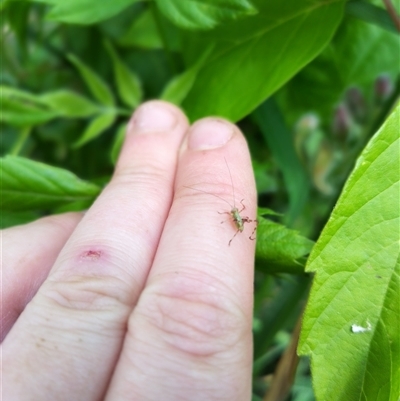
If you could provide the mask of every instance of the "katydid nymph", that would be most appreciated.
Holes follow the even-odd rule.
[[[211,195],[216,197],[224,201],[230,206],[231,210],[228,212],[217,212],[220,214],[229,214],[237,230],[233,236],[229,241],[228,246],[230,246],[233,240],[240,231],[241,234],[244,230],[244,225],[247,223],[255,223],[254,229],[252,233],[249,237],[250,240],[255,240],[254,234],[257,228],[258,223],[257,219],[253,220],[248,217],[241,216],[241,212],[246,209],[243,203],[244,199],[240,200],[242,207],[240,211],[236,206],[235,199],[235,194],[232,176],[230,171],[229,166],[225,158],[224,159],[229,173],[232,189],[233,201],[233,205],[225,199],[220,196],[211,193],[197,188],[186,186],[188,188]],[[222,220],[221,224],[225,222]]]

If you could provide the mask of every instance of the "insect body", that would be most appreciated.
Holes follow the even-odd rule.
[[[234,223],[237,229],[236,233],[234,235],[228,243],[229,247],[232,241],[239,232],[243,232],[245,223],[249,223],[253,222],[257,224],[256,225],[252,233],[249,237],[250,240],[255,240],[254,234],[256,230],[258,222],[257,220],[252,220],[248,217],[244,217],[239,214],[245,209],[245,205],[243,204],[244,198],[241,202],[242,206],[243,206],[241,210],[239,210],[234,206],[231,210],[230,212],[218,212],[221,214],[228,214],[231,216]],[[220,223],[224,223],[224,221]]]
[[[232,186],[233,202],[234,202],[233,206],[227,201],[221,197],[217,195],[198,189],[190,187],[189,188],[202,192],[215,196],[227,203],[228,203],[231,208],[230,212],[217,212],[220,214],[227,214],[231,216],[232,220],[235,225],[237,229],[236,233],[233,236],[229,241],[228,246],[229,246],[238,233],[244,231],[244,227],[245,223],[250,223],[254,222],[256,224],[254,229],[252,233],[249,237],[250,240],[255,240],[254,234],[257,228],[258,220],[252,220],[248,217],[241,216],[241,212],[246,209],[243,203],[244,199],[241,200],[242,209],[240,210],[236,207],[235,202],[235,195],[232,177],[228,164],[225,158],[224,159],[229,173]],[[221,224],[225,222],[222,220]]]

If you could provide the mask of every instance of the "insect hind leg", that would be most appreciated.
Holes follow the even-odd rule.
[[[229,247],[231,243],[236,236],[240,231],[239,228],[234,235],[230,240],[228,244]]]
[[[258,222],[259,224],[258,220],[252,220],[248,222],[254,222],[255,224],[255,226],[253,230],[251,235],[249,237],[250,240],[255,240],[256,238],[256,236],[254,236],[258,226]]]

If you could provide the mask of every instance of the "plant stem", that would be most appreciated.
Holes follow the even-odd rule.
[[[383,0],[383,4],[384,3],[389,15],[393,21],[394,24],[399,32],[400,32],[400,18],[397,14],[396,10],[393,5],[391,1],[392,0]]]
[[[116,113],[121,116],[125,116],[130,117],[132,114],[132,110],[123,108],[115,108]]]

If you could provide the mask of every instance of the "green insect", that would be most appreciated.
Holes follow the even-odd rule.
[[[239,214],[244,210],[245,210],[245,206],[243,203],[244,199],[239,202],[243,205],[242,209],[240,210],[239,211],[237,207],[233,206],[230,212],[217,212],[220,214],[229,214],[232,218],[232,220],[238,230],[236,232],[230,240],[228,244],[229,247],[231,243],[238,233],[244,231],[244,224],[246,223],[250,223],[254,222],[256,224],[254,229],[252,233],[249,237],[250,240],[255,240],[255,239],[254,235],[257,228],[258,221],[257,220],[253,220],[248,217],[244,217]],[[225,222],[223,221],[222,220],[221,224]]]
[[[216,197],[222,200],[228,204],[231,208],[230,212],[217,212],[220,214],[228,214],[232,219],[232,221],[237,229],[237,230],[233,236],[229,241],[228,246],[230,246],[233,240],[239,232],[243,232],[245,223],[255,223],[255,227],[252,233],[249,237],[250,240],[255,240],[254,234],[257,228],[258,222],[257,220],[253,220],[248,217],[241,216],[241,212],[246,209],[243,203],[244,199],[241,200],[242,209],[240,210],[236,207],[235,202],[235,195],[233,181],[231,173],[227,162],[225,158],[224,158],[229,174],[231,182],[232,188],[233,202],[233,206],[225,199],[217,195],[196,188],[190,187],[186,187],[188,188],[211,195]],[[221,224],[222,224],[226,221],[222,221]]]

